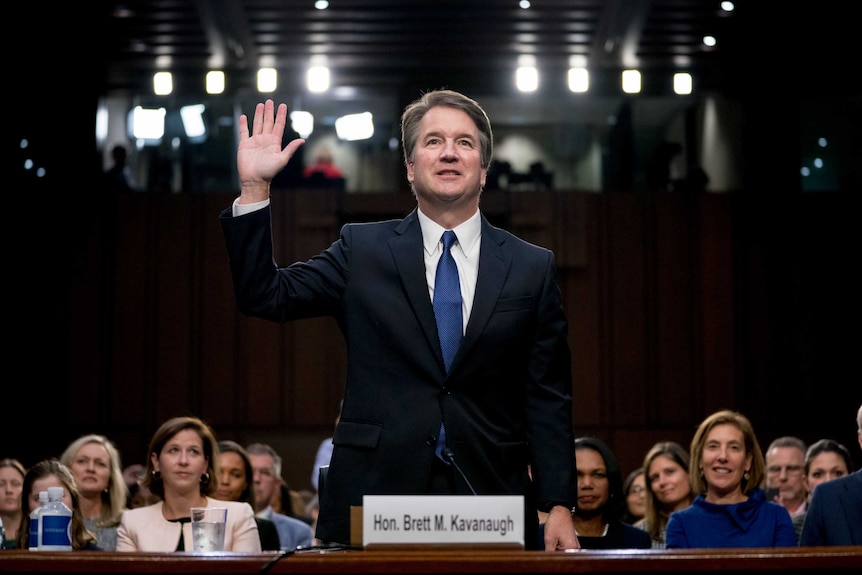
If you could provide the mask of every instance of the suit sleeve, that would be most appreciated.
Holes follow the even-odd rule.
[[[822,546],[827,544],[823,534],[823,527],[825,519],[822,509],[822,500],[818,495],[818,490],[815,489],[807,509],[799,542],[799,546]]]
[[[547,510],[551,505],[562,505],[568,508],[574,507],[577,500],[577,488],[575,466],[574,435],[572,416],[572,389],[571,356],[568,341],[568,323],[562,305],[561,294],[556,279],[556,270],[553,253],[548,250],[545,266],[545,272],[539,304],[535,338],[530,360],[529,386],[527,396],[528,422],[533,452],[533,478],[539,507]]]

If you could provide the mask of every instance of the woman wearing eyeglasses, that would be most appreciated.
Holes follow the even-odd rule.
[[[622,520],[626,523],[632,525],[644,518],[646,505],[646,495],[645,476],[643,468],[638,468],[631,472],[627,477],[623,485],[624,494],[626,502],[626,509]]]

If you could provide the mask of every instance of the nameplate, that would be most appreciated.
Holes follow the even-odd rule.
[[[362,547],[400,545],[447,545],[524,547],[524,501],[522,496],[423,495],[407,496],[379,496],[367,495],[363,497]]]

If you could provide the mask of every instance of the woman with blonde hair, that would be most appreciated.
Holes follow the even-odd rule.
[[[124,512],[118,532],[117,551],[171,552],[191,550],[193,544],[190,514],[191,507],[224,507],[228,509],[224,540],[224,551],[243,552],[261,552],[261,545],[252,507],[247,502],[217,500],[212,497],[217,489],[219,474],[218,461],[220,453],[215,435],[211,428],[198,417],[181,416],[170,419],[161,425],[152,438],[149,445],[146,471],[139,483],[163,499],[159,502]]]
[[[655,444],[647,453],[643,463],[646,482],[646,508],[644,518],[634,525],[650,533],[653,549],[664,549],[667,523],[671,513],[688,507],[694,499],[695,495],[692,490],[689,472],[689,452],[677,442],[663,441]]]
[[[123,469],[119,452],[111,441],[103,435],[89,434],[80,437],[71,443],[61,455],[60,460],[73,474],[80,496],[80,506],[86,527],[95,534],[100,548],[112,551],[116,549],[118,527],[128,499],[128,488],[123,477]]]
[[[24,478],[26,474],[24,466],[17,459],[9,458],[0,459],[0,549],[14,549],[17,545],[16,540],[22,517],[22,508],[21,504]]]
[[[790,516],[786,509],[777,503],[767,500],[760,486],[765,476],[765,460],[750,421],[743,414],[730,410],[721,410],[710,415],[698,427],[690,446],[691,478],[692,487],[697,496],[689,507],[671,514],[667,524],[666,548],[721,548],[796,547],[797,539]]]

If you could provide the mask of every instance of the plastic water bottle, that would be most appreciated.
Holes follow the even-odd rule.
[[[71,528],[72,510],[63,503],[64,487],[49,487],[48,492],[49,502],[40,515],[39,519],[41,536],[39,550],[50,551],[72,551],[71,534]]]
[[[29,550],[38,550],[40,545],[40,538],[41,534],[40,525],[40,515],[49,502],[48,491],[39,491],[39,506],[34,509],[30,514]]]

